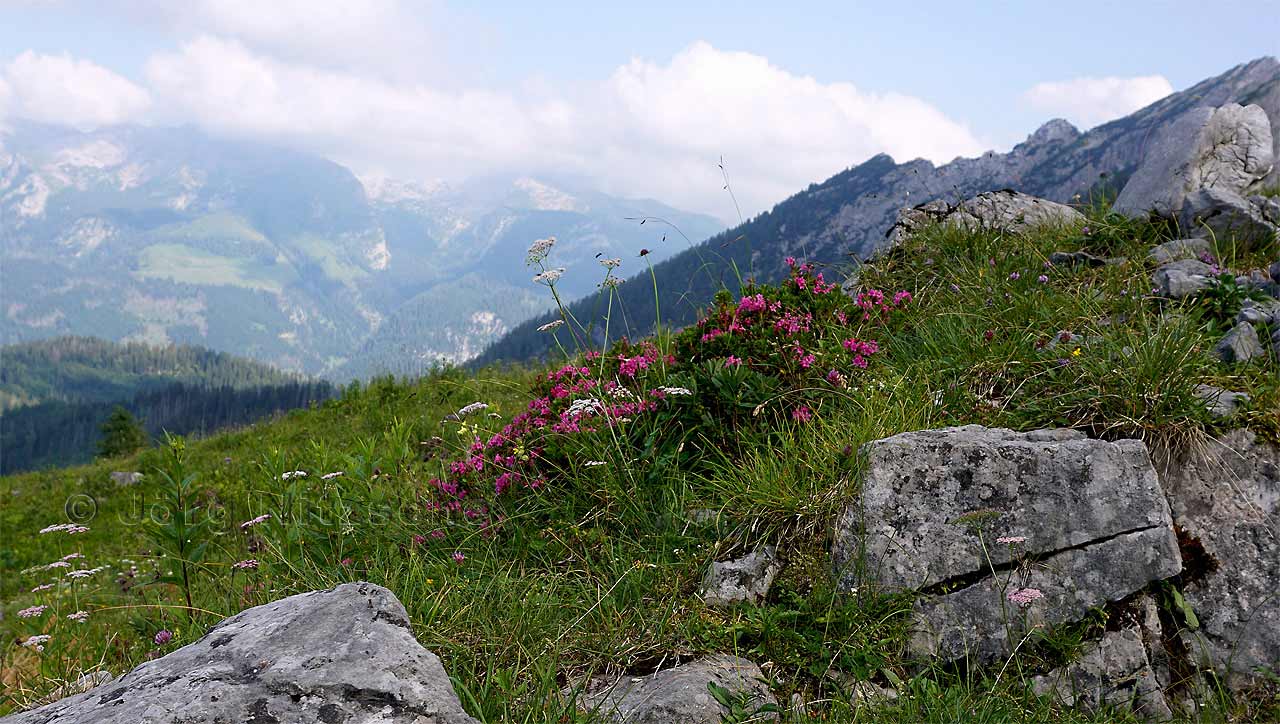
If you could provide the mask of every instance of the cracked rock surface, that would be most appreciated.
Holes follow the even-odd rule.
[[[1105,706],[1131,709],[1144,719],[1162,721],[1171,719],[1173,714],[1166,700],[1148,657],[1141,632],[1131,628],[1106,633],[1101,640],[1089,646],[1077,661],[1033,680],[1032,688],[1039,696],[1052,695],[1067,705],[1095,712]]]
[[[900,212],[896,221],[887,234],[890,248],[931,223],[941,223],[974,230],[983,229],[997,230],[1013,233],[1024,233],[1038,227],[1083,224],[1086,218],[1079,212],[1065,205],[1010,190],[981,193],[954,205],[941,201],[934,201]]]
[[[730,655],[712,655],[649,675],[625,677],[583,697],[579,707],[594,712],[604,720],[625,724],[720,724],[731,712],[710,693],[708,684],[713,683],[727,690],[731,697],[741,700],[743,713],[750,714],[765,706],[777,704],[758,666],[750,661]],[[753,721],[774,721],[776,716],[762,711]]]
[[[864,445],[866,468],[860,496],[845,508],[834,535],[833,558],[842,589],[919,590],[932,594],[917,601],[914,646],[918,652],[954,659],[968,652],[987,660],[1008,649],[1006,618],[1021,620],[1020,626],[1049,626],[1077,620],[1091,607],[1129,595],[1150,582],[1179,573],[1181,562],[1168,508],[1145,445],[1138,440],[1099,441],[1070,430],[1043,430],[1023,433],[974,425],[901,434]],[[1012,589],[1037,587],[1045,596],[1022,611],[1005,598]],[[1025,537],[1025,541],[1012,546],[995,543],[997,537]],[[1041,559],[1030,567],[1018,565],[1022,553]],[[974,518],[981,520],[982,537],[975,530]]]
[[[712,563],[705,576],[699,593],[709,605],[724,607],[743,602],[759,603],[767,594],[773,580],[781,568],[776,559],[776,549],[772,546],[763,546],[747,555],[734,560]]]
[[[347,583],[327,591],[307,592],[247,610],[215,625],[201,640],[140,666],[119,679],[79,695],[4,719],[7,724],[185,722],[195,723],[256,722],[263,724],[370,722],[429,724],[474,724],[475,720],[465,713],[438,658],[418,644],[411,633],[405,609],[389,590],[369,583]]]
[[[1230,102],[1218,108],[1202,107],[1191,109],[1163,129],[1148,147],[1142,161],[1117,198],[1113,207],[1114,211],[1133,217],[1143,217],[1152,212],[1162,217],[1176,218],[1182,210],[1187,196],[1200,189],[1215,189],[1234,195],[1243,195],[1249,187],[1266,177],[1272,171],[1274,160],[1272,129],[1265,110],[1257,105],[1242,106]]]
[[[1250,430],[1234,430],[1215,439],[1207,450],[1160,461],[1158,467],[1176,523],[1203,547],[1207,560],[1192,563],[1183,595],[1196,614],[1200,628],[1180,632],[1197,663],[1220,672],[1231,687],[1249,686],[1262,680],[1258,667],[1280,668],[1280,528],[1280,447],[1261,440]]]

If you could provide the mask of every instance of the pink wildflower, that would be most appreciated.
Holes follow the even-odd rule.
[[[465,559],[465,555],[460,551],[455,551],[452,556],[454,561],[460,565]]]
[[[271,514],[264,514],[244,522],[240,526],[242,530],[246,530],[251,527],[255,526],[271,518]]]
[[[239,570],[256,570],[260,564],[256,559],[246,559],[233,564],[232,568]]]
[[[792,410],[792,418],[796,421],[802,423],[808,423],[812,418],[812,411],[806,406],[802,405]]]
[[[156,633],[153,640],[156,646],[164,646],[172,640],[173,636],[172,632],[166,629],[162,629]]]
[[[1007,595],[1008,600],[1021,606],[1028,606],[1035,601],[1045,597],[1040,590],[1033,588],[1012,589]]]
[[[1024,543],[1027,539],[1023,536],[1007,536],[997,538],[995,542],[1002,544],[1017,544]]]
[[[18,611],[17,614],[19,618],[33,618],[41,615],[49,608],[45,605],[37,605]]]
[[[736,356],[730,355],[725,360],[725,366],[736,366],[741,364],[742,360]]]

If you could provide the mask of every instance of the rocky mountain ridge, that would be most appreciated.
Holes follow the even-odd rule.
[[[977,158],[961,158],[938,167],[923,158],[899,164],[883,153],[790,197],[770,210],[657,266],[659,288],[663,291],[663,323],[689,324],[721,285],[736,288],[738,277],[733,268],[766,283],[785,277],[787,257],[803,258],[819,265],[847,266],[882,247],[900,209],[936,200],[955,203],[980,193],[1008,188],[1062,203],[1114,196],[1137,167],[1157,133],[1194,108],[1234,103],[1260,105],[1274,125],[1280,125],[1280,60],[1264,57],[1238,66],[1163,99],[1128,116],[1083,132],[1061,119],[1049,121],[1006,154],[989,152]],[[522,324],[480,356],[479,363],[547,355],[550,342],[535,330],[551,318],[544,315]],[[653,324],[651,287],[647,281],[621,287],[620,296],[640,334]],[[580,320],[591,320],[591,300],[575,302],[570,311]],[[1265,182],[1280,186],[1280,171],[1272,170]]]

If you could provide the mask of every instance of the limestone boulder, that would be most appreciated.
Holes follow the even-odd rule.
[[[1256,105],[1242,106],[1230,103],[1217,108],[1200,107],[1188,111],[1164,128],[1148,146],[1141,162],[1116,199],[1113,210],[1131,217],[1144,217],[1151,213],[1168,218],[1178,218],[1188,195],[1202,189],[1215,189],[1241,196],[1271,172],[1274,162],[1272,127],[1264,109]]]
[[[742,658],[728,655],[712,655],[648,675],[625,677],[584,695],[580,701],[580,708],[593,712],[603,720],[623,724],[719,724],[732,714],[757,716],[750,721],[776,721],[777,702],[757,665]],[[726,707],[710,689],[716,686],[736,707]]]
[[[950,204],[944,201],[934,201],[899,212],[897,220],[887,233],[890,248],[930,224],[944,224],[971,230],[995,230],[1011,233],[1024,233],[1038,228],[1082,225],[1086,220],[1083,214],[1068,206],[1010,190],[981,193],[958,204]]]
[[[1194,612],[1198,626],[1178,632],[1198,666],[1218,671],[1232,688],[1247,687],[1267,680],[1263,670],[1280,671],[1280,542],[1280,446],[1265,441],[1249,430],[1235,430],[1214,439],[1208,447],[1160,460],[1157,467],[1176,523],[1192,543],[1190,549],[1204,551],[1189,563],[1183,596]]]
[[[215,625],[202,639],[140,666],[120,678],[81,694],[4,719],[6,724],[137,724],[141,722],[270,722],[277,724],[324,722],[377,722],[413,724],[474,724],[475,720],[465,713],[438,658],[413,639],[405,609],[389,590],[369,583],[347,583],[330,590],[300,594],[244,611]]]
[[[848,504],[835,527],[832,555],[842,590],[918,591],[912,646],[918,653],[949,660],[971,655],[982,661],[996,660],[1018,644],[1008,636],[1079,620],[1090,608],[1120,599],[1181,571],[1181,560],[1168,509],[1145,445],[1137,440],[1099,441],[1070,430],[1044,430],[1025,433],[972,426],[900,434],[864,445],[865,471],[859,496]],[[1024,605],[1014,594],[1033,588],[1034,599]],[[1038,561],[1033,566],[1019,564],[1030,557]]]

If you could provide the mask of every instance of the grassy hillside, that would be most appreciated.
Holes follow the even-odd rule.
[[[781,284],[722,294],[696,327],[633,344],[617,341],[606,354],[574,349],[568,326],[550,332],[574,355],[545,369],[444,370],[413,382],[377,381],[312,410],[199,442],[174,444],[125,461],[0,479],[0,599],[6,601],[0,626],[0,712],[22,706],[82,672],[103,665],[116,673],[194,640],[222,616],[292,593],[359,579],[386,585],[406,604],[418,640],[441,657],[469,713],[484,721],[589,722],[560,691],[592,674],[644,673],[705,652],[732,652],[761,663],[779,700],[812,702],[805,715],[788,710],[785,721],[1126,721],[1119,711],[1088,716],[1027,694],[1026,682],[1101,634],[1109,611],[1023,647],[1002,671],[939,667],[910,659],[907,646],[909,599],[837,592],[830,581],[829,534],[834,517],[857,492],[859,444],[902,431],[969,423],[1026,429],[1069,425],[1103,437],[1139,436],[1155,446],[1195,444],[1220,427],[1246,425],[1273,440],[1280,436],[1280,385],[1275,360],[1227,368],[1209,353],[1220,332],[1213,304],[1166,305],[1151,297],[1145,253],[1162,231],[1093,211],[1087,229],[1052,229],[1026,237],[932,229],[862,271],[863,296],[850,300],[801,260]],[[785,566],[764,604],[714,610],[694,595],[706,565],[764,542],[777,544]],[[1232,421],[1215,421],[1190,392],[1199,381],[1250,392],[1253,402]],[[1274,691],[1212,701],[1209,718],[1280,716]],[[1125,256],[1130,261],[1093,270],[1045,265],[1056,249]],[[902,694],[893,702],[858,703],[853,684],[866,679],[894,685]],[[125,466],[150,473],[139,486],[116,488],[106,473]],[[1219,265],[1246,269],[1262,260],[1219,247]],[[70,522],[87,528],[38,533],[43,527]],[[43,651],[18,644],[46,634]]]

